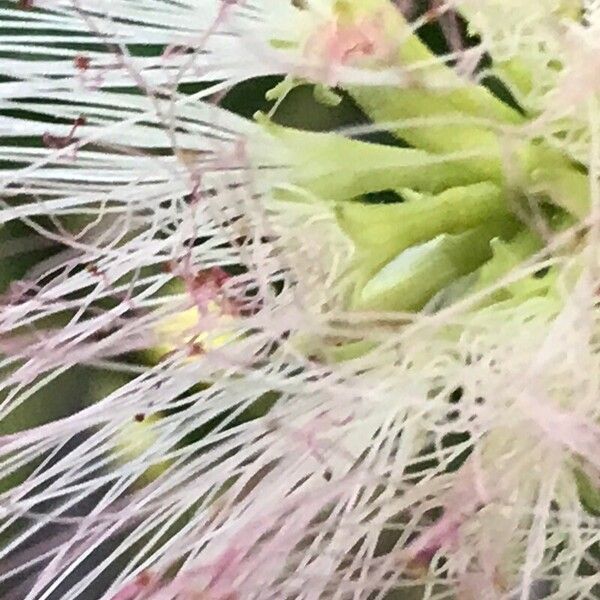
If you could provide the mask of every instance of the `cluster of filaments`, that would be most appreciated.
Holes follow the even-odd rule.
[[[15,168],[7,177],[5,220],[21,219],[65,250],[35,268],[24,289],[13,289],[3,310],[3,382],[0,497],[7,508],[0,535],[1,579],[28,599],[81,598],[103,574],[110,579],[105,598],[254,598],[474,598],[588,598],[598,581],[598,430],[597,249],[594,243],[594,100],[578,88],[590,113],[560,104],[582,65],[556,64],[556,56],[567,56],[552,27],[567,24],[584,40],[590,32],[557,1],[525,16],[516,50],[501,35],[500,3],[458,5],[489,46],[495,72],[520,110],[493,95],[473,70],[468,78],[431,53],[390,1],[322,2],[320,12],[307,14],[310,1],[285,8],[291,24],[254,43],[274,2],[218,2],[199,39],[178,33],[195,8],[147,1],[140,10],[159,9],[167,26],[124,5],[60,2],[54,15],[66,30],[84,28],[100,46],[108,40],[143,43],[150,30],[162,51],[141,61],[123,51],[56,51],[54,78],[43,78],[43,64],[32,64],[6,93],[15,107],[33,109],[44,118],[27,124],[26,133],[41,138],[40,146],[3,148]],[[336,102],[328,86],[339,85],[372,120],[374,130],[387,129],[410,147],[368,143],[335,133],[317,134],[243,120],[205,102],[227,87],[209,82],[235,76],[245,64],[253,75],[291,64],[296,78],[319,78],[321,99]],[[121,372],[84,407],[75,401],[65,410],[52,395],[52,381],[79,363]],[[209,83],[193,97],[174,94],[171,84],[199,80]],[[146,367],[133,367],[121,354],[143,350]],[[58,407],[39,421],[26,420],[44,402]],[[307,36],[288,42],[295,20],[309,27]],[[248,42],[240,67],[223,58]],[[444,7],[417,18],[416,24],[444,17]],[[396,201],[384,205],[366,202],[383,191]],[[13,584],[25,574],[25,589]]]

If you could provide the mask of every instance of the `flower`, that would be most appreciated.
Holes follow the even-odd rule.
[[[496,0],[439,4],[411,20],[389,0],[237,0],[168,1],[35,0],[2,8],[0,49],[7,80],[2,82],[2,223],[22,222],[53,247],[5,297],[0,317],[3,377],[0,416],[0,582],[8,598],[203,599],[290,598],[590,598],[597,588],[600,413],[598,402],[598,99],[593,73],[572,51],[574,39],[585,45],[592,64],[598,4],[549,0],[532,5]],[[273,122],[293,87],[311,81],[317,99],[333,105],[350,97],[371,123],[341,131],[307,132]],[[244,79],[268,74],[287,77],[271,93],[275,111],[251,121],[217,106],[223,93]],[[476,46],[436,55],[418,35],[445,15],[451,28],[465,18]],[[89,398],[62,398],[55,381],[84,367],[121,374],[104,387],[91,378]],[[395,201],[384,205],[367,201],[385,193]],[[390,138],[363,138],[385,130]]]

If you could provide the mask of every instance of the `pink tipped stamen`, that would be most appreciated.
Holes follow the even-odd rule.
[[[143,573],[138,574],[135,580],[125,585],[117,594],[113,596],[111,600],[133,600],[137,598],[141,598],[156,589],[159,581],[155,575],[147,571],[141,572]]]

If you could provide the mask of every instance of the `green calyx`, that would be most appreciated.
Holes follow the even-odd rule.
[[[435,195],[424,196],[418,201],[381,205],[358,203],[338,203],[335,210],[338,222],[343,231],[351,238],[360,254],[369,257],[369,263],[375,269],[384,264],[407,248],[425,242],[445,233],[456,234],[489,221],[510,217],[510,211],[501,189],[488,181],[476,184],[452,188]]]
[[[351,139],[336,134],[301,131],[283,127],[268,121],[264,115],[259,114],[255,117],[262,124],[267,135],[268,153],[291,166],[286,182],[302,188],[324,200],[345,200],[356,199],[362,194],[389,189],[407,188],[419,191],[435,193],[450,187],[467,185],[481,180],[469,171],[469,160],[461,158],[441,157],[422,150],[389,146]]]
[[[346,310],[412,312],[437,309],[442,304],[477,293],[480,298],[472,309],[523,302],[530,297],[552,295],[558,275],[552,268],[503,283],[506,277],[544,249],[545,243],[537,227],[551,234],[559,223],[572,224],[587,217],[590,205],[589,179],[584,167],[534,133],[534,116],[474,80],[463,76],[425,45],[393,4],[386,0],[345,0],[332,6],[338,28],[372,26],[379,29],[384,43],[393,48],[385,65],[379,54],[370,64],[368,54],[359,58],[364,68],[398,67],[406,74],[404,85],[391,87],[354,84],[330,91],[320,83],[315,87],[315,99],[330,105],[337,103],[342,92],[351,97],[377,127],[398,138],[398,145],[380,144],[353,139],[340,134],[301,131],[276,125],[263,115],[257,115],[270,153],[289,168],[283,180],[272,188],[273,196],[280,201],[318,202],[329,206],[339,228],[355,248],[346,276],[351,281]],[[517,58],[494,65],[518,93],[526,94],[531,90],[532,74],[528,63]],[[345,343],[327,352],[330,360],[348,360],[368,351],[371,346]],[[398,202],[374,204],[369,200],[382,191]],[[287,80],[269,96],[277,100],[292,85]],[[548,67],[555,72],[562,67],[554,63]]]
[[[499,236],[508,237],[517,230],[518,224],[514,219],[508,217],[504,219],[491,220],[479,226],[458,234],[443,233],[428,241],[408,248],[397,255],[363,285],[359,287],[352,301],[352,308],[363,310],[400,311],[404,312],[419,310],[436,294],[454,281],[478,268],[492,256],[491,241]]]

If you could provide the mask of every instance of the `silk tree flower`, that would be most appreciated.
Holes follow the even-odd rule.
[[[598,595],[600,448],[598,316],[598,3],[552,0],[529,3],[494,0],[436,3],[424,12],[411,4],[378,0],[180,0],[32,0],[0,4],[2,223],[22,222],[55,249],[6,292],[1,313],[2,401],[0,412],[0,585],[5,599],[227,599],[266,598],[583,599]],[[369,124],[319,134],[274,123],[277,108],[294,86],[309,82],[319,101],[335,105],[345,93],[370,119]],[[251,121],[219,107],[219,97],[242,80],[269,74],[285,77],[269,95],[276,109]],[[95,370],[90,397],[65,398],[53,391],[59,378],[84,366]],[[418,37],[424,25],[437,21],[448,36],[449,54],[435,55]],[[386,131],[404,144],[365,141],[363,135]],[[367,202],[382,191],[395,197],[391,204]],[[195,93],[185,94],[181,84],[196,84]]]

